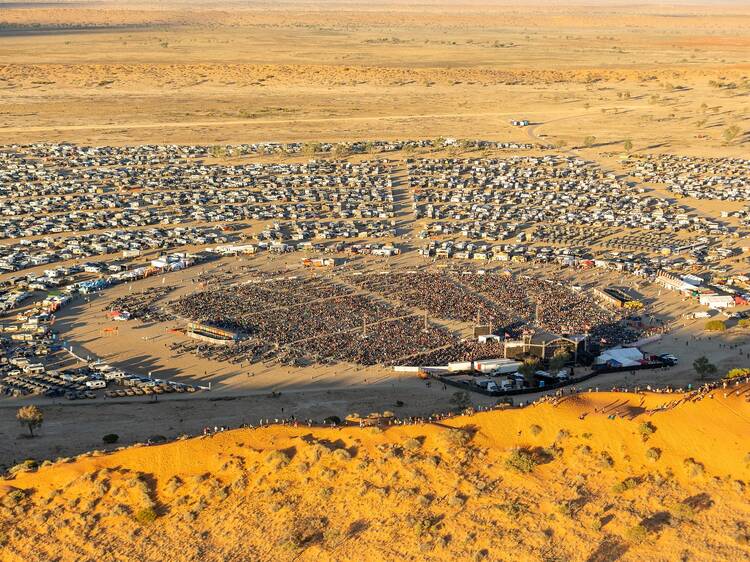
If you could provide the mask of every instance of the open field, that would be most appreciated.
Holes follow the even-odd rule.
[[[491,138],[523,137],[525,132],[511,129],[506,122],[516,116],[547,124],[542,129],[551,140],[579,143],[586,134],[596,135],[599,145],[614,145],[629,137],[640,151],[648,147],[713,154],[743,154],[740,145],[722,149],[721,130],[736,123],[746,129],[750,10],[740,2],[719,6],[687,5],[667,8],[655,5],[585,7],[550,5],[439,3],[429,5],[386,3],[375,7],[355,2],[291,4],[227,3],[210,10],[193,3],[165,3],[157,9],[139,3],[81,3],[69,4],[9,4],[0,17],[0,142],[62,140],[98,144],[154,142],[229,142],[449,136]]]

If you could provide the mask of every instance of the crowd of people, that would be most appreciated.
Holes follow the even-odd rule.
[[[204,323],[240,333],[241,342],[228,346],[194,344],[192,350],[200,356],[239,364],[275,359],[287,364],[332,363],[433,365],[462,360],[473,360],[503,356],[503,341],[476,342],[463,339],[444,324],[447,320],[488,325],[502,340],[517,337],[526,329],[538,329],[557,334],[589,334],[592,339],[614,344],[638,338],[639,330],[628,326],[620,314],[602,308],[590,297],[560,284],[528,277],[515,277],[503,274],[464,275],[422,272],[401,272],[380,274],[348,275],[335,278],[307,277],[260,278],[250,283],[212,287],[182,297],[170,303],[172,312],[186,320]]]

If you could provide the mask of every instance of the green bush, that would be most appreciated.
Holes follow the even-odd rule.
[[[656,427],[650,422],[644,422],[639,425],[638,430],[643,440],[645,441],[656,431]]]
[[[147,507],[140,510],[134,515],[134,519],[138,522],[143,525],[147,525],[155,521],[157,517],[156,511],[151,507]]]
[[[734,368],[727,372],[725,378],[729,379],[745,377],[750,375],[750,369],[746,368]],[[750,319],[746,319],[749,320],[750,322]]]
[[[637,524],[627,530],[627,538],[632,542],[637,544],[645,541],[648,536],[648,530],[645,526],[641,524]]]
[[[707,331],[716,331],[721,332],[726,330],[726,323],[721,320],[710,320],[705,324],[704,329]]]
[[[514,470],[521,473],[531,473],[537,464],[536,460],[531,453],[523,449],[515,449],[506,460],[505,463],[506,468]]]
[[[741,328],[745,328],[750,327],[750,318],[743,318],[738,321],[737,325]]]

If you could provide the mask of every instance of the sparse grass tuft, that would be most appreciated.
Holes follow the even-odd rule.
[[[648,530],[644,525],[640,524],[636,524],[627,530],[626,535],[629,541],[636,544],[639,544],[643,542],[647,539],[649,534]]]
[[[633,488],[637,487],[638,481],[634,478],[630,477],[613,486],[612,491],[616,493],[622,493]]]
[[[280,469],[289,464],[290,460],[288,455],[282,451],[272,451],[266,458],[266,463],[276,470]]]
[[[683,465],[687,473],[691,478],[695,478],[700,477],[704,475],[705,471],[704,465],[692,458],[688,458],[684,460]]]
[[[535,436],[539,435],[542,431],[542,427],[536,424],[532,424],[530,427],[530,432]]]
[[[348,450],[341,448],[343,449],[336,449],[333,453],[333,457],[340,461],[346,461],[351,460],[352,457]]]
[[[651,435],[655,434],[656,428],[650,421],[646,421],[648,422],[641,423],[638,428],[638,431],[641,436],[643,441],[647,441]]]
[[[413,438],[409,438],[404,441],[402,446],[405,451],[414,452],[420,449],[422,445],[419,439]]]
[[[653,462],[655,462],[659,460],[661,456],[661,450],[657,448],[652,447],[647,450],[645,454],[647,459]]]

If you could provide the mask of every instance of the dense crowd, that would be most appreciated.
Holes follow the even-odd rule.
[[[531,278],[496,274],[476,275],[405,272],[380,274],[347,275],[334,281],[323,278],[293,277],[266,279],[240,285],[216,286],[187,295],[170,303],[172,312],[184,318],[236,331],[245,338],[232,346],[197,345],[192,350],[202,356],[239,363],[275,359],[289,364],[330,363],[436,365],[458,360],[472,360],[502,356],[503,344],[497,341],[480,344],[475,341],[463,341],[439,322],[452,321],[488,323],[502,338],[518,336],[524,328],[540,329],[559,334],[589,334],[592,338],[615,344],[637,338],[639,332],[625,324],[617,313],[603,309],[590,297],[560,284]]]
[[[171,286],[159,285],[161,286],[151,287],[135,293],[131,292],[126,295],[114,299],[110,305],[109,310],[113,313],[127,313],[129,319],[138,319],[145,322],[161,322],[169,320],[172,316],[162,311],[155,303],[178,287],[169,285]]]

